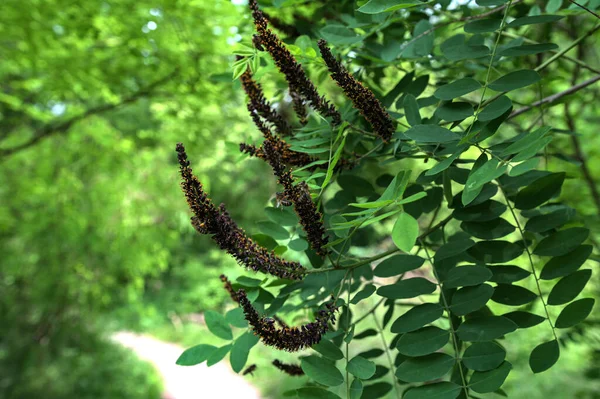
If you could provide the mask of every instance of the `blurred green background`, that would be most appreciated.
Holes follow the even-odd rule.
[[[2,0],[0,15],[0,252],[0,398],[108,398],[115,399],[160,398],[164,383],[154,368],[108,338],[115,332],[128,329],[187,347],[213,340],[196,316],[206,309],[225,309],[230,305],[218,276],[224,272],[232,279],[244,272],[218,250],[208,238],[197,235],[189,224],[189,211],[180,192],[174,145],[184,141],[194,168],[216,202],[225,201],[237,222],[250,232],[256,232],[255,223],[264,218],[262,211],[277,187],[265,164],[235,154],[239,141],[255,142],[257,135],[245,108],[243,90],[231,79],[234,45],[249,38],[252,27],[242,1],[216,0],[86,0]],[[558,366],[534,379],[525,362],[534,338],[522,332],[513,349],[523,355],[507,385],[513,398],[541,398],[600,397],[598,376],[600,327],[592,320],[583,333],[575,331]],[[265,370],[248,380],[268,396],[304,382],[285,377],[268,367],[273,351],[258,345],[249,360]],[[588,221],[598,241],[597,212],[583,180],[572,180],[562,194]],[[596,124],[579,125],[592,172],[600,178],[599,108],[593,106],[588,115]],[[572,174],[579,174],[577,165],[564,165]],[[363,340],[365,347],[375,341]]]

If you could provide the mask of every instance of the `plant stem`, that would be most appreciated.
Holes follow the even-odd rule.
[[[434,263],[426,247],[425,247],[422,242],[422,246],[426,252],[426,256],[432,267],[432,270],[437,281],[440,289],[440,296],[442,300],[444,308],[448,315],[449,326],[450,326],[449,330],[451,334],[452,340],[453,345],[455,353],[455,361],[458,367],[461,379],[462,387],[465,394],[465,398],[469,398],[469,394],[468,383],[467,385],[465,374],[462,367],[460,352],[458,345],[458,339],[456,336],[456,330],[452,322],[452,317],[450,309],[438,274],[435,268]]]
[[[532,256],[524,236],[524,232],[512,205],[511,205],[505,192],[502,186],[497,182],[499,188],[503,195],[506,204],[509,209],[514,221],[517,226],[523,242],[525,250],[527,253],[532,273],[536,283],[537,290],[545,312],[547,320],[551,328],[554,338],[558,343],[558,339],[555,331],[555,327],[553,326],[547,306],[545,302],[535,267]]]
[[[392,381],[394,389],[396,393],[397,398],[401,397],[399,389],[397,385],[395,374],[393,373],[394,367],[394,363],[391,355],[389,349],[388,345],[386,341],[383,333],[383,329],[376,317],[375,313],[371,313],[375,322],[377,330],[378,330],[389,364],[392,377]]]

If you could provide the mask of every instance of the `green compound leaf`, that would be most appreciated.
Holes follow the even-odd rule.
[[[491,18],[487,19],[481,19],[477,20],[467,23],[464,27],[465,32],[474,34],[494,32],[500,27],[501,23],[501,19],[495,18]]]
[[[470,45],[465,40],[465,35],[459,34],[448,39],[441,44],[440,48],[444,56],[451,61],[459,61],[467,59],[474,59],[484,57],[490,55],[490,49],[484,45]]]
[[[392,230],[392,239],[393,241],[399,249],[405,252],[409,252],[413,247],[419,234],[419,226],[417,220],[407,213],[405,212],[399,214],[398,218],[395,223]]]
[[[522,280],[528,277],[531,273],[517,266],[509,265],[502,265],[500,266],[491,266],[490,269],[493,275],[490,281],[495,282],[501,284],[508,284]]]
[[[523,287],[515,285],[509,284],[499,284],[495,289],[492,299],[494,302],[510,306],[519,306],[524,305],[533,301],[537,299],[537,295],[531,291]]]
[[[313,355],[301,359],[301,366],[306,375],[320,384],[327,386],[336,386],[342,384],[344,380],[344,378],[333,362],[318,356]]]
[[[290,208],[282,207],[277,208],[275,207],[268,207],[264,209],[264,210],[267,217],[272,221],[282,226],[296,226],[298,223],[298,219],[296,215]]]
[[[554,196],[559,193],[565,178],[566,174],[562,172],[560,173],[555,173],[544,176],[536,180],[520,191],[515,198],[515,208],[525,210],[532,209],[540,205],[549,200]]]
[[[506,352],[501,346],[494,342],[479,342],[471,345],[466,349],[462,357],[462,360],[464,364],[468,369],[476,371],[486,371],[494,369],[501,365],[505,358]]]
[[[497,99],[489,104],[478,114],[477,119],[481,121],[490,121],[499,117],[509,110],[512,106],[512,102],[507,96],[503,95]]]
[[[370,398],[377,399],[383,397],[389,393],[392,389],[392,385],[388,383],[384,382],[377,382],[379,383],[372,384],[364,387],[363,396],[360,398]]]
[[[232,346],[233,345],[229,344],[216,349],[208,358],[207,361],[207,366],[209,367],[220,362],[229,352],[231,350]]]
[[[418,268],[422,266],[425,260],[425,259],[415,255],[400,254],[390,257],[384,260],[374,268],[373,274],[378,277],[392,277]]]
[[[474,114],[474,108],[472,104],[464,102],[447,102],[440,105],[435,112],[435,115],[439,118],[443,120],[451,122],[460,121],[466,119]]]
[[[443,283],[445,289],[478,285],[492,278],[493,274],[491,270],[485,267],[479,266],[461,266],[452,268],[448,273]]]
[[[234,308],[226,313],[225,318],[229,324],[235,327],[240,328],[246,328],[248,325],[248,323],[243,312],[241,308]]]
[[[504,219],[499,218],[486,222],[465,222],[461,223],[461,229],[470,235],[477,238],[489,240],[505,237],[515,231],[515,227]]]
[[[467,251],[469,255],[478,260],[485,263],[505,263],[518,257],[525,251],[521,245],[509,242],[507,241],[497,240],[495,241],[481,241],[477,243]]]
[[[540,159],[538,158],[532,158],[530,159],[525,161],[517,165],[512,167],[512,168],[509,172],[509,176],[514,177],[519,176],[534,169],[538,166]]]
[[[465,239],[463,240],[457,240],[449,242],[441,246],[438,250],[435,255],[435,261],[436,263],[448,258],[458,255],[475,245],[474,241],[470,239]]]
[[[546,214],[535,216],[529,219],[524,229],[531,232],[540,233],[545,232],[552,229],[560,227],[570,221],[576,216],[576,212],[573,208],[565,207]]]
[[[415,125],[403,133],[410,139],[413,140],[417,143],[446,143],[459,140],[461,136],[445,128],[435,125]]]
[[[242,335],[238,338],[236,340],[231,348],[230,361],[231,366],[234,372],[238,373],[242,370],[246,363],[249,353],[253,346],[258,343],[259,338],[253,334],[247,332]]]
[[[401,354],[412,357],[428,355],[442,348],[449,340],[449,332],[433,326],[427,326],[416,331],[405,334],[399,339],[396,347]]]
[[[507,92],[531,85],[541,80],[541,76],[534,70],[519,70],[517,71],[511,72],[490,83],[488,86],[491,90],[502,92]]]
[[[559,231],[543,239],[536,247],[533,253],[539,256],[557,256],[564,255],[574,250],[587,239],[589,235],[589,230],[586,228],[578,227],[574,227]]]
[[[363,300],[369,298],[376,291],[376,287],[372,284],[368,284],[351,299],[350,303],[353,304],[357,304]]]
[[[233,338],[232,332],[230,327],[224,316],[217,312],[212,310],[207,310],[204,314],[206,324],[210,332],[216,336],[223,339],[228,340],[232,340]]]
[[[298,239],[291,240],[288,244],[288,248],[293,251],[299,252],[303,252],[309,248],[309,245],[307,241],[303,239],[298,238]]]
[[[456,399],[460,394],[462,389],[461,386],[451,382],[436,382],[438,383],[429,384],[422,386],[408,389],[402,399]]]
[[[565,17],[560,15],[535,15],[533,16],[529,16],[518,18],[514,20],[507,25],[508,27],[513,28],[519,27],[527,25],[538,24],[558,21]]]
[[[338,46],[346,46],[354,44],[359,42],[363,40],[363,36],[358,35],[351,29],[343,25],[329,24],[319,31],[325,39],[331,44]]]
[[[470,78],[463,78],[440,87],[434,92],[434,96],[439,99],[448,101],[461,96],[465,95],[481,88],[482,86],[479,82],[474,79]]]
[[[511,320],[501,316],[487,316],[467,320],[457,328],[457,333],[460,339],[464,341],[477,342],[492,341],[516,330],[519,327]]]
[[[435,284],[424,278],[409,278],[390,285],[380,287],[377,291],[377,295],[391,299],[400,299],[413,298],[421,295],[433,293],[437,287]]]
[[[375,374],[376,368],[375,363],[360,356],[356,356],[349,361],[347,365],[347,371],[351,374],[358,378],[365,380],[371,377]]]
[[[508,155],[515,154],[527,149],[544,138],[544,136],[552,129],[549,127],[542,127],[532,132],[524,134],[514,142],[504,149],[500,154],[500,156],[504,157]]]
[[[544,43],[542,44],[538,44],[522,45],[508,48],[500,52],[499,55],[508,57],[515,56],[520,56],[531,55],[558,49],[558,45],[551,43]]]
[[[271,237],[276,240],[285,240],[289,238],[289,232],[285,228],[278,224],[274,222],[270,221],[257,222],[259,228],[261,232]]]
[[[322,339],[320,342],[312,346],[312,348],[326,358],[333,360],[339,360],[345,357],[342,352],[335,344],[328,340]]]
[[[584,320],[590,314],[592,310],[594,305],[595,299],[589,298],[584,298],[571,303],[565,307],[559,315],[555,323],[555,328],[568,328],[573,326],[579,323]]]
[[[404,99],[403,106],[405,111],[405,115],[408,122],[410,126],[420,125],[422,120],[419,110],[419,106],[416,99],[414,95],[410,94],[407,94]]]
[[[358,9],[359,12],[367,14],[377,14],[387,12],[389,12],[400,9],[413,7],[424,4],[416,1],[410,2],[403,0],[371,0]]]
[[[352,383],[350,387],[350,399],[360,399],[362,395],[363,391],[363,384],[361,380],[357,378],[355,378]]]
[[[457,208],[453,213],[454,218],[461,221],[483,222],[496,219],[502,215],[507,209],[506,205],[493,200],[489,200],[480,204],[463,208]]]
[[[581,292],[591,277],[592,271],[588,269],[584,269],[573,273],[561,279],[553,288],[548,297],[547,303],[550,305],[560,305],[568,303],[577,297]]]
[[[523,311],[516,311],[501,315],[511,320],[517,324],[519,329],[529,328],[537,325],[543,322],[547,318],[527,312]]]
[[[217,348],[217,347],[211,345],[201,344],[185,350],[179,357],[176,362],[177,365],[184,366],[192,366],[200,364],[208,359],[213,353]]]
[[[505,360],[500,366],[495,369],[487,371],[478,371],[474,372],[469,381],[469,386],[474,392],[481,393],[488,393],[493,392],[500,388],[508,376],[513,366]]]
[[[471,203],[479,194],[485,184],[503,175],[507,168],[507,166],[500,163],[497,159],[493,158],[482,165],[477,169],[473,169],[469,175],[462,194],[462,204],[465,206]]]
[[[529,359],[529,363],[531,370],[535,373],[540,373],[545,371],[551,368],[558,360],[560,356],[560,350],[558,342],[555,340],[551,340],[553,341],[546,342],[539,345],[531,352]]]
[[[593,249],[592,245],[583,245],[564,255],[555,257],[546,263],[540,275],[540,279],[549,280],[568,275],[573,272],[577,271],[585,262],[591,254]]]
[[[413,307],[410,309],[393,323],[391,327],[391,332],[396,333],[404,333],[414,331],[424,326],[437,320],[442,316],[444,309],[441,305],[432,303],[427,303]]]
[[[491,299],[494,292],[494,288],[487,284],[481,284],[481,285],[462,288],[460,289],[452,296],[452,300],[450,305],[450,309],[456,316],[463,316],[480,309]]]
[[[396,376],[401,380],[407,382],[424,382],[433,380],[444,376],[451,370],[455,362],[453,357],[443,353],[434,353],[429,355],[415,358],[410,358],[399,365],[396,371]]]

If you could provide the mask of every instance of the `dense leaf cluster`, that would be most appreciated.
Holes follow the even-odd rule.
[[[593,310],[595,300],[587,295],[593,272],[585,266],[593,251],[586,222],[562,198],[568,174],[548,163],[548,148],[560,130],[546,122],[543,109],[523,105],[521,94],[542,91],[547,68],[567,52],[570,44],[537,43],[519,28],[559,22],[569,13],[554,15],[516,1],[477,1],[477,5],[449,8],[449,2],[401,2],[392,0],[350,1],[311,7],[315,25],[286,45],[268,26],[268,19],[254,0],[249,4],[258,36],[248,58],[238,58],[233,77],[240,76],[249,99],[251,115],[264,137],[261,148],[243,145],[241,150],[267,160],[285,191],[277,197],[294,204],[302,231],[293,215],[276,207],[266,209],[274,223],[262,229],[283,253],[289,248],[303,262],[313,265],[295,269],[296,282],[268,277],[250,284],[245,277],[225,287],[241,306],[250,332],[269,346],[288,351],[313,348],[300,357],[300,368],[275,361],[274,365],[288,374],[308,376],[309,383],[284,395],[311,398],[379,398],[389,394],[408,399],[475,397],[492,392],[504,395],[503,386],[518,358],[508,350],[512,333],[526,329],[537,332],[537,342],[529,350],[529,368],[534,374],[546,371],[557,362],[572,327],[581,325]],[[300,124],[284,142],[288,126],[272,116],[271,107],[250,74],[275,68],[284,75],[295,109],[308,105],[312,110],[307,119],[299,111]],[[337,108],[320,95],[305,69],[310,66],[330,75],[344,92]],[[275,313],[307,318],[303,311],[315,311],[332,295],[333,300],[302,328],[275,327]],[[383,344],[351,357],[350,350],[357,341],[378,335]],[[459,23],[462,31],[436,43],[436,29]],[[386,70],[410,68],[400,80],[391,85]],[[541,113],[529,126],[514,121],[528,111]],[[289,150],[311,156],[302,163],[289,162]],[[218,349],[211,347],[192,364],[208,359]],[[256,64],[257,52],[266,51],[272,59]],[[337,60],[326,39],[343,60],[353,60],[353,68]],[[209,327],[213,333],[228,325],[224,320]],[[349,172],[338,166],[346,161],[358,166]],[[574,42],[574,46],[594,32],[595,27]],[[423,74],[421,70],[442,71],[438,76]],[[337,323],[333,314],[336,307],[343,309]],[[387,365],[374,360],[386,353]],[[362,328],[371,317],[375,326]],[[254,342],[242,349],[246,357]],[[289,239],[292,229],[300,238]],[[288,170],[286,164],[300,167]]]

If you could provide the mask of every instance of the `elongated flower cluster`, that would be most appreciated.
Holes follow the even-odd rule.
[[[279,70],[284,74],[289,85],[290,89],[300,94],[307,103],[324,117],[331,117],[335,126],[341,124],[341,116],[334,106],[327,101],[324,97],[320,96],[315,86],[309,79],[303,69],[283,43],[268,27],[267,19],[259,8],[256,0],[250,0],[249,4],[257,31],[260,38],[260,44],[271,56]]]
[[[301,367],[301,366],[293,364],[287,364],[280,361],[276,359],[272,363],[275,367],[287,374],[291,376],[302,376],[305,374]]]
[[[240,78],[242,86],[248,97],[248,109],[252,115],[255,112],[267,121],[275,126],[279,134],[286,136],[292,135],[292,127],[279,113],[275,111],[271,104],[265,98],[264,93],[260,84],[254,80],[250,68],[248,68]]]
[[[335,312],[337,308],[332,302],[325,304],[326,308],[318,312],[315,321],[298,327],[285,327],[279,328],[275,327],[275,319],[260,316],[248,299],[244,290],[240,289],[237,293],[246,319],[249,323],[253,330],[255,335],[259,336],[265,345],[274,347],[278,349],[293,352],[312,346],[320,341],[329,328],[329,323],[335,323]]]
[[[353,103],[354,107],[358,109],[372,127],[375,133],[381,137],[385,142],[389,141],[395,129],[393,120],[370,89],[366,88],[363,84],[354,78],[341,63],[337,61],[327,46],[327,42],[321,39],[318,43],[319,48],[323,58],[329,69],[331,76],[342,89],[346,95]]]
[[[308,117],[305,103],[301,96],[294,90],[290,90],[289,93],[292,99],[293,108],[298,118],[301,125],[306,125],[308,121]]]
[[[270,140],[265,140],[262,147],[266,158],[273,170],[274,174],[278,177],[278,181],[284,188],[283,196],[292,202],[301,224],[307,236],[308,242],[318,255],[325,256],[327,252],[324,247],[328,242],[322,220],[322,216],[318,211],[310,195],[309,189],[306,183],[302,182],[295,184],[291,173],[287,171],[281,156],[276,147]]]
[[[230,217],[223,204],[216,208],[204,190],[199,180],[194,176],[183,145],[180,143],[176,146],[182,179],[181,185],[189,206],[193,213],[192,224],[197,231],[202,234],[210,234],[219,247],[235,258],[238,263],[252,270],[270,274],[282,278],[301,280],[306,270],[300,263],[287,261],[279,257],[273,252],[257,244],[245,234]]]
[[[243,371],[242,375],[249,375],[247,374],[253,375],[253,372],[256,371],[257,367],[256,364],[253,364],[249,366]]]
[[[228,292],[230,296],[233,301],[239,304],[239,299],[237,295],[237,291],[234,290],[231,283],[227,277],[223,274],[221,274],[220,277],[221,281],[224,283],[224,287],[227,292]]]

